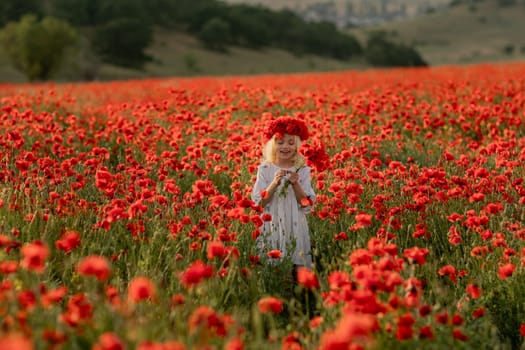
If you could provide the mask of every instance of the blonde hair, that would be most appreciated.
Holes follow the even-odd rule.
[[[275,163],[276,159],[276,142],[277,140],[275,135],[264,145],[263,152],[263,162]],[[299,136],[295,135],[290,135],[294,137],[296,149],[296,152],[294,156],[294,166],[298,168],[305,164],[305,159],[303,155],[299,151],[301,144],[301,140]]]

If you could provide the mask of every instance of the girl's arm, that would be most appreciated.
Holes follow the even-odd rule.
[[[290,176],[290,180],[289,180],[291,184],[296,198],[299,203],[305,198],[307,198],[307,196],[300,183],[299,182],[299,176],[296,174],[298,173],[294,173]]]
[[[279,184],[279,181],[275,181],[277,180],[275,178],[266,189],[266,195],[263,197],[261,197],[260,205],[264,208],[270,201],[272,198]]]
[[[276,191],[279,184],[281,180],[285,174],[283,171],[278,171],[272,181],[270,183],[264,176],[264,172],[265,166],[260,166],[257,175],[257,179],[252,191],[252,200],[257,204],[264,208],[270,201]]]
[[[302,210],[307,214],[311,212],[313,203],[316,201],[316,196],[311,184],[311,169],[307,166],[300,169],[298,173],[297,185],[292,184],[297,200],[301,205]],[[309,205],[305,205],[301,202],[304,198],[308,198]]]

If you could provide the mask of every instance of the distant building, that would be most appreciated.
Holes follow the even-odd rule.
[[[225,0],[231,3],[238,3],[257,4],[267,6],[274,9],[288,8],[299,14],[305,19],[311,21],[328,21],[334,23],[339,27],[344,27],[350,25],[356,25],[360,26],[380,23],[386,21],[398,20],[410,18],[426,12],[431,9],[436,10],[443,8],[450,4],[451,0]]]

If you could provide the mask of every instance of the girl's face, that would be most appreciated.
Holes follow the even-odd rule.
[[[289,161],[293,160],[297,152],[297,148],[296,137],[288,134],[284,134],[284,136],[280,138],[275,140],[276,149],[275,147],[276,155],[276,159],[279,161]]]

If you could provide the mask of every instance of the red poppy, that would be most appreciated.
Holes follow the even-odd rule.
[[[464,341],[468,340],[468,336],[465,334],[459,329],[453,329],[453,337],[458,340],[463,341]]]
[[[93,255],[87,257],[80,261],[77,266],[77,270],[80,275],[88,276],[92,276],[96,277],[99,281],[103,282],[107,280],[111,274],[111,269],[109,264],[106,258],[97,255]]]
[[[251,222],[257,227],[259,227],[263,225],[264,223],[262,219],[259,215],[253,215],[250,219]]]
[[[17,293],[17,297],[18,301],[19,304],[22,309],[31,310],[35,307],[36,303],[36,297],[34,293],[32,291],[28,290],[24,290]]]
[[[425,248],[413,247],[412,248],[408,248],[404,250],[403,254],[411,263],[415,263],[419,265],[423,265],[429,252],[429,250]]]
[[[282,312],[283,308],[283,302],[279,298],[273,297],[269,296],[271,297],[265,297],[259,300],[258,303],[258,307],[260,312],[262,313],[266,313],[270,312],[274,313],[278,313]]]
[[[451,320],[451,324],[457,326],[458,326],[462,325],[464,320],[463,319],[461,315],[457,314],[454,314]]]
[[[260,257],[257,255],[249,255],[249,259],[251,267],[252,266],[256,266],[260,264]]]
[[[469,197],[469,202],[473,203],[474,202],[479,202],[485,199],[485,195],[482,193],[478,193],[480,192],[476,193],[475,193]]]
[[[268,252],[267,253],[268,257],[275,259],[277,259],[281,258],[282,254],[283,253],[279,250],[272,250]]]
[[[319,327],[323,322],[323,317],[321,316],[316,316],[312,318],[309,323],[310,328],[314,329],[315,328]]]
[[[426,325],[426,326],[421,327],[419,331],[419,338],[422,339],[434,339],[434,334],[430,325]]]
[[[435,319],[437,323],[443,324],[447,324],[449,319],[448,313],[447,311],[443,311],[443,312],[435,314]]]
[[[42,291],[41,296],[41,303],[43,307],[48,307],[60,301],[64,298],[68,291],[67,287],[63,286],[48,291],[46,290]]]
[[[373,259],[373,256],[368,250],[360,248],[356,248],[351,254],[349,258],[352,266],[361,265],[367,265],[371,263]]]
[[[222,317],[212,308],[208,306],[200,306],[193,311],[188,320],[188,327],[190,334],[194,334],[200,332],[200,337],[202,341],[206,341],[207,335],[213,336],[217,335],[223,337],[227,332],[226,325],[224,317]]]
[[[340,350],[345,349],[345,350],[350,348],[350,338],[343,333],[329,330],[323,333],[321,337],[319,349],[322,350]]]
[[[307,268],[303,267],[299,267],[297,270],[297,282],[301,285],[307,289],[315,289],[319,288],[319,282],[317,278],[317,277],[313,271]]]
[[[459,273],[454,266],[450,265],[446,265],[438,270],[438,274],[441,276],[448,276],[451,282],[457,282],[457,278],[459,274]]]
[[[429,305],[424,305],[419,308],[419,315],[422,317],[424,317],[430,314],[432,310],[432,307]]]
[[[34,348],[33,343],[31,339],[21,334],[15,333],[8,333],[0,336],[0,350],[33,350]]]
[[[300,203],[302,207],[313,206],[314,203],[313,202],[310,198],[306,197],[305,197],[301,199]]]
[[[456,226],[451,226],[448,233],[448,239],[449,243],[453,245],[457,245],[461,243],[462,241],[460,233],[458,231]]]
[[[93,314],[93,308],[91,304],[87,299],[85,294],[80,293],[72,296],[68,301],[66,307],[66,311],[61,316],[62,321],[63,321],[70,326],[75,327],[79,326],[81,324],[86,323],[92,318]]]
[[[57,345],[62,344],[67,341],[68,336],[64,333],[53,330],[47,329],[43,331],[42,338],[52,345]],[[53,349],[53,346],[49,347]]]
[[[351,230],[358,230],[365,227],[372,225],[372,216],[371,214],[363,213],[357,213],[355,217],[355,224],[350,227]]]
[[[97,342],[93,345],[92,350],[125,350],[125,344],[115,333],[109,332],[101,334]]]
[[[227,252],[225,247],[223,243],[219,241],[209,241],[207,245],[207,258],[211,260],[217,257],[217,258],[222,259],[226,256]]]
[[[0,273],[5,275],[15,273],[18,269],[19,262],[15,261],[6,260],[8,261],[4,261],[0,262]]]
[[[179,293],[172,295],[172,296],[170,300],[170,306],[173,307],[184,305],[185,301],[184,295],[180,293]]]
[[[498,271],[498,278],[503,279],[505,279],[509,277],[513,274],[515,270],[515,266],[511,263],[507,263],[499,268]]]
[[[45,264],[46,260],[50,254],[49,249],[45,244],[40,241],[36,241],[32,243],[28,243],[22,246],[21,251],[23,258],[20,264],[21,267],[34,271],[38,273],[43,273],[45,269]]]
[[[268,213],[266,213],[262,215],[261,218],[262,220],[266,222],[270,222],[272,219],[272,215]]]
[[[483,317],[483,316],[485,312],[484,308],[480,307],[481,308],[478,308],[474,310],[473,310],[472,314],[473,318],[478,318]]]
[[[413,336],[414,332],[412,326],[398,326],[396,332],[396,338],[400,340],[404,340],[411,339]]]
[[[156,300],[156,288],[153,282],[149,278],[145,277],[136,277],[132,280],[131,280],[128,286],[128,300],[135,302],[139,302],[149,300]]]
[[[186,288],[190,288],[197,285],[202,281],[211,277],[213,273],[213,267],[205,264],[201,261],[197,260],[188,267],[179,277],[182,283]]]
[[[447,220],[451,222],[455,222],[459,221],[463,219],[463,215],[457,213],[453,213],[453,214],[447,216]]]
[[[244,343],[241,339],[237,338],[232,338],[234,339],[230,339],[225,345],[224,350],[242,350],[246,347],[244,347]]]
[[[340,232],[336,234],[334,234],[334,240],[337,241],[344,241],[348,240],[348,235],[344,232]]]
[[[338,339],[338,342],[349,343],[355,340],[363,341],[371,337],[372,333],[379,328],[375,315],[350,312],[346,312],[341,318],[336,326],[335,333],[333,334],[334,339]],[[335,349],[337,348],[322,347],[322,349]]]
[[[488,214],[496,214],[502,211],[503,209],[503,204],[501,203],[488,203],[484,209],[484,212]]]
[[[488,254],[489,250],[489,248],[485,246],[475,246],[477,247],[473,247],[470,253],[470,256],[475,257],[485,256]]]
[[[412,338],[414,334],[414,329],[413,331],[412,327],[416,321],[414,320],[414,316],[411,314],[407,312],[406,314],[400,315],[396,322],[397,324],[396,338],[400,340],[403,340]]]
[[[476,299],[480,298],[482,293],[481,288],[478,286],[474,284],[470,284],[466,286],[466,291],[470,296],[471,298]]]
[[[146,347],[141,347],[147,345],[147,343],[143,343],[139,344],[136,350],[186,350],[186,346],[182,343],[178,341],[171,340],[169,341],[165,341],[161,343],[155,344],[154,342],[153,344],[150,348]],[[159,348],[160,345],[160,349]]]
[[[11,242],[11,240],[7,235],[0,233],[0,247],[8,246]]]
[[[67,230],[62,236],[60,239],[56,240],[55,244],[58,249],[63,251],[67,253],[71,252],[73,249],[79,247],[81,242],[80,241],[80,235],[77,231],[71,230]]]

